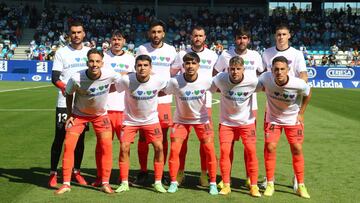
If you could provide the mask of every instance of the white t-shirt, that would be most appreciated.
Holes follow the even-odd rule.
[[[273,59],[278,56],[284,56],[288,61],[290,70],[289,71],[289,75],[299,78],[301,72],[307,72],[306,65],[303,53],[300,51],[292,47],[290,47],[287,49],[282,51],[278,51],[275,46],[265,50],[263,54],[263,63],[267,70],[271,72],[272,64]]]
[[[176,109],[174,115],[174,123],[193,124],[201,124],[209,122],[206,104],[206,91],[210,89],[212,82],[212,78],[198,77],[196,81],[192,82],[187,82],[184,77],[184,74],[180,74],[175,77],[171,78],[167,86],[164,91],[167,94],[173,94],[175,97],[176,105]]]
[[[246,125],[251,124],[255,122],[255,117],[252,112],[253,96],[252,96],[256,89],[258,80],[255,76],[255,78],[248,72],[244,72],[244,76],[243,80],[239,84],[235,84],[231,82],[228,73],[223,72],[216,75],[213,79],[213,85],[211,89],[213,92],[219,89],[221,93],[220,111],[220,123],[227,126],[233,126]]]
[[[205,77],[209,79],[212,78],[213,69],[216,62],[218,58],[218,55],[213,51],[207,48],[205,48],[201,51],[199,52],[195,52],[191,47],[189,48],[188,48],[184,51],[180,51],[178,54],[172,67],[172,69],[177,69],[181,70],[182,74],[185,71],[183,67],[183,56],[188,53],[193,52],[197,53],[200,59],[200,66],[198,72],[199,76],[201,77]],[[212,96],[211,92],[207,92],[206,95],[206,106],[207,108],[211,108],[212,104]]]
[[[257,78],[257,71],[261,73],[265,70],[265,69],[262,63],[262,59],[260,55],[257,51],[247,49],[245,54],[243,55],[238,55],[235,51],[235,49],[231,49],[229,50],[223,51],[221,55],[219,57],[215,65],[215,69],[219,72],[227,72],[228,70],[230,59],[235,56],[240,56],[244,61],[244,66],[245,72],[250,73],[250,74],[254,79]],[[253,95],[252,103],[253,102],[252,108],[254,108],[251,110],[256,110],[258,109],[257,102],[257,96],[255,92]]]
[[[153,48],[150,43],[146,43],[146,44],[139,46],[136,56],[143,55],[148,55],[151,57],[152,61],[152,70],[155,75],[157,75],[166,80],[170,80],[170,68],[174,62],[175,58],[177,54],[175,49],[174,47],[167,44],[168,43],[163,43],[163,46],[159,48]],[[159,103],[170,103],[172,102],[172,98],[170,95],[166,95],[168,96],[159,97]]]
[[[78,50],[74,49],[69,45],[68,45],[57,50],[55,54],[52,71],[59,71],[61,72],[60,79],[62,82],[66,84],[72,75],[77,72],[88,68],[86,63],[87,61],[87,52],[91,49],[83,45],[82,50]],[[66,108],[66,99],[62,94],[61,90],[59,88],[58,93],[57,107],[64,108]]]
[[[99,79],[93,80],[87,77],[86,70],[79,71],[73,74],[69,80],[66,87],[66,94],[72,95],[71,94],[75,93],[75,98],[73,104],[73,113],[80,116],[99,116],[107,114],[106,104],[109,91],[111,83],[120,80],[121,76],[112,70],[103,68],[101,70],[101,75]]]
[[[158,92],[166,87],[167,81],[160,77],[155,75],[151,75],[150,79],[146,82],[142,83],[138,81],[136,77],[136,73],[130,73],[127,75],[125,75],[115,84],[118,91],[125,91],[125,105],[124,118],[123,125],[134,126],[140,126],[145,125],[154,124],[159,122],[157,109],[158,103]]]
[[[125,52],[121,55],[114,55],[109,49],[104,55],[104,67],[107,68],[113,69],[115,72],[120,73],[135,72],[134,65],[135,67],[135,59],[132,55]],[[124,105],[124,92],[118,93],[120,92],[113,92],[109,94],[108,99],[107,106],[107,110],[118,111],[124,111],[125,106]]]
[[[267,105],[266,107],[267,111],[265,120],[268,122],[279,125],[296,125],[298,113],[301,105],[303,96],[308,96],[310,93],[310,87],[304,80],[297,78],[293,76],[289,76],[289,80],[288,83],[282,86],[278,86],[275,82],[275,80],[271,72],[266,72],[259,77],[259,81],[258,85],[257,90],[262,90],[264,87],[267,98]]]

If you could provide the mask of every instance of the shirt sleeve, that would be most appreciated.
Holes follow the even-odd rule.
[[[52,70],[54,71],[58,71],[62,72],[63,70],[63,63],[61,55],[59,51],[55,53],[54,62],[53,61],[53,66]]]
[[[126,87],[126,79],[128,79],[128,75],[124,76],[123,76],[119,78],[119,79],[114,82],[115,86],[117,92],[120,92],[125,91]]]
[[[162,90],[166,93],[164,94],[166,94],[170,95],[174,93],[174,88],[175,84],[174,84],[176,80],[175,78],[171,78],[167,83],[166,87]]]
[[[260,71],[260,73],[265,71],[266,69],[262,61],[262,59],[260,55],[260,53],[259,55],[257,51],[256,54],[256,64],[257,62],[256,66],[257,66],[256,68],[259,73]]]
[[[308,96],[310,93],[310,89],[311,89],[309,85],[304,81],[302,80],[300,80],[302,84],[302,88],[300,94],[304,96]]]
[[[214,77],[213,77],[210,89],[208,90],[212,93],[215,93],[217,91],[218,87],[217,88],[217,83],[219,76],[219,74],[218,74]]]
[[[183,62],[182,57],[183,53],[182,55],[182,52],[179,52],[175,57],[175,59],[172,65],[171,66],[172,69],[175,69],[180,70],[182,67]]]
[[[255,92],[259,92],[264,91],[265,85],[264,87],[265,75],[267,74],[262,74],[258,79],[258,81],[256,87]]]
[[[299,75],[302,72],[307,71],[306,67],[306,63],[302,53],[301,51],[297,51],[296,64],[295,63],[296,71]]]
[[[224,54],[221,54],[218,58],[216,62],[214,67],[217,72],[223,72],[227,67],[228,66],[226,62],[226,58],[225,58]]]

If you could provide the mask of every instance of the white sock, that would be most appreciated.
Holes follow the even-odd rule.
[[[171,181],[171,184],[175,184],[178,185],[178,182],[176,181]]]
[[[122,181],[122,184],[124,184],[128,185],[128,180],[124,181]]]
[[[109,184],[109,182],[102,182],[102,185],[107,184]]]
[[[216,185],[216,182],[210,182],[210,185]]]
[[[70,182],[63,182],[64,185],[66,185],[70,186]]]
[[[156,183],[154,184],[162,184],[161,181],[162,180],[158,180],[154,182]]]

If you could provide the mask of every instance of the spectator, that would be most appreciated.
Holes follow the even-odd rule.
[[[321,60],[321,65],[324,66],[328,65],[328,57],[325,55],[324,54]]]

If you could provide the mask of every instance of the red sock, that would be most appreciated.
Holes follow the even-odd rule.
[[[148,157],[149,147],[146,141],[140,141],[139,139],[138,144],[138,157],[140,166],[140,170],[146,172],[147,170],[147,165]]]
[[[100,141],[98,137],[97,140],[95,152],[96,165],[97,169],[97,178],[101,178],[101,170],[102,172],[101,159],[102,153],[101,148],[99,142],[100,144]]]
[[[128,181],[129,167],[129,163],[127,162],[121,162],[119,161],[120,177],[121,181]]]
[[[181,146],[182,144],[178,142],[171,142],[170,154],[169,161],[169,170],[170,178],[172,182],[176,181],[177,174],[179,169],[180,162],[179,159],[179,155],[181,148]]]
[[[250,177],[251,185],[257,185],[258,179],[258,161],[256,153],[256,143],[245,143],[244,150],[246,153],[246,164],[247,177]]]
[[[231,164],[232,164],[230,160],[231,148],[232,143],[220,143],[221,154],[220,155],[220,167],[222,179],[225,184],[231,183],[230,182],[230,178]]]
[[[210,182],[216,182],[216,175],[217,165],[217,161],[215,153],[214,143],[212,142],[208,142],[203,144],[206,155],[208,173],[210,178]]]
[[[110,177],[111,173],[112,165],[112,138],[110,137],[106,138],[101,138],[99,139],[100,143],[99,142],[101,149],[102,152],[101,157],[101,167],[102,165],[101,174],[102,182],[109,182]]]
[[[200,143],[199,151],[201,164],[201,171],[207,171],[207,166],[206,153],[203,145],[205,144]]]
[[[65,138],[64,144],[63,163],[62,162],[63,170],[63,181],[66,182],[70,182],[71,180],[72,171],[74,163],[74,151],[79,137],[80,136],[69,133],[66,133]]]
[[[183,141],[180,153],[180,164],[179,169],[180,171],[184,171],[185,167],[185,163],[187,151],[187,147],[188,139],[189,136],[188,135],[184,141]]]
[[[154,160],[154,171],[155,181],[161,181],[163,173],[164,165],[164,163],[162,162],[155,162]]]
[[[292,155],[293,168],[297,179],[298,183],[304,183],[304,158],[303,154],[298,154],[300,155]]]
[[[264,154],[265,164],[266,172],[266,176],[268,181],[273,181],[274,173],[275,175],[276,161],[276,151],[275,149],[273,153],[268,152],[266,144],[265,143]]]

